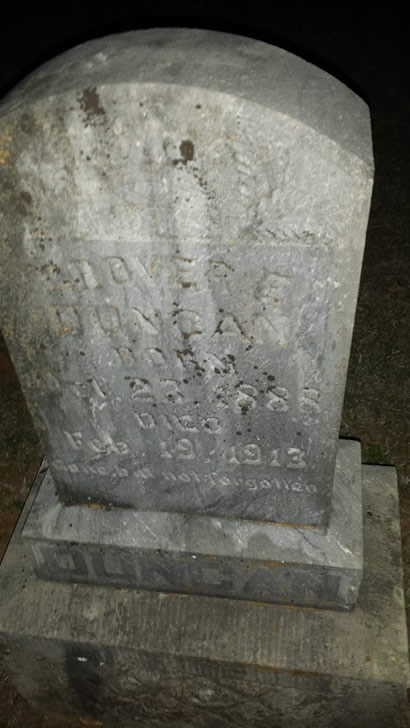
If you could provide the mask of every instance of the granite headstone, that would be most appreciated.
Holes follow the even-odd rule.
[[[146,588],[349,609],[355,604],[362,573],[360,447],[354,443],[339,444],[338,433],[372,182],[372,153],[368,108],[358,97],[329,75],[280,49],[249,39],[206,31],[158,29],[114,36],[80,46],[40,68],[7,98],[1,108],[3,236],[0,253],[5,294],[0,303],[0,321],[24,391],[44,443],[49,470],[22,534],[36,559],[38,573],[45,578],[110,583]]]
[[[326,527],[329,523],[340,418],[372,183],[372,154],[368,109],[361,99],[329,75],[282,50],[253,40],[211,32],[158,29],[93,41],[41,67],[6,100],[1,111],[2,170],[4,181],[1,262],[4,292],[0,304],[0,323],[42,439],[60,501],[73,504],[95,503],[99,505]]]

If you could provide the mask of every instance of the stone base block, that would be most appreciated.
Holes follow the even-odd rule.
[[[408,684],[408,653],[403,591],[396,475],[392,468],[365,466],[363,470],[365,570],[356,609],[348,613],[254,602],[82,584],[42,581],[36,576],[20,535],[29,504],[19,523],[0,570],[0,651],[3,663],[22,695],[45,711],[76,713],[96,726],[174,726],[178,728],[225,728],[229,726],[253,728],[386,728],[405,728],[405,692]]]
[[[356,601],[362,576],[362,504],[360,443],[340,440],[334,482],[331,520],[328,530],[257,521],[240,520],[183,514],[98,508],[93,505],[69,506],[61,504],[57,497],[51,476],[46,474],[23,531],[23,538],[34,554],[38,576],[47,579],[112,585],[150,590],[167,591],[335,609],[351,609]]]

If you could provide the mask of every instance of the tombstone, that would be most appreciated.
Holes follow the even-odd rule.
[[[338,435],[373,177],[370,124],[367,105],[334,78],[282,50],[246,38],[205,31],[157,29],[112,36],[83,45],[42,66],[7,97],[1,108],[0,132],[3,179],[3,238],[0,250],[4,294],[0,302],[0,323],[46,453],[47,464],[20,538],[34,558],[36,576],[31,570],[31,590],[46,589],[59,611],[74,582],[81,582],[79,611],[97,599],[87,584],[94,584],[112,601],[112,586],[122,587],[128,605],[140,595],[154,612],[166,592],[184,595],[197,617],[217,596],[214,628],[233,599],[244,600],[241,614],[255,620],[256,602],[351,611],[356,602],[363,573],[362,472],[359,443],[339,440]],[[81,655],[64,661],[77,695]],[[105,664],[99,639],[82,661]],[[320,621],[324,634],[331,632],[331,611]],[[364,623],[349,622],[364,641]],[[67,642],[81,642],[84,625]],[[175,656],[176,642],[166,648]]]
[[[192,33],[158,32],[97,43],[53,61],[16,91],[3,105],[4,140],[14,148],[4,170],[10,181],[5,213],[7,236],[1,254],[6,289],[1,308],[2,327],[47,455],[49,472],[25,531],[41,575],[256,599],[353,607],[362,575],[360,461],[358,445],[337,442],[372,180],[372,154],[368,112],[363,102],[331,77],[280,50],[243,39],[201,34],[194,53]],[[111,509],[100,516],[84,508],[89,504]],[[214,556],[211,575],[201,562]],[[117,525],[126,517],[130,525],[125,531]],[[116,533],[105,543],[103,533]],[[313,583],[311,569],[321,574]]]
[[[363,102],[330,77],[281,51],[234,38],[223,41],[213,52],[210,70],[207,35],[192,60],[192,33],[177,39],[179,62],[168,62],[169,49],[159,32],[153,66],[151,45],[128,36],[112,45],[102,41],[89,48],[89,61],[75,51],[53,62],[4,104],[4,137],[17,156],[13,173],[18,175],[5,211],[6,227],[10,232],[2,254],[5,288],[1,314],[3,329],[44,447],[60,501],[78,505],[89,502],[141,511],[193,514],[320,527],[329,526],[342,402],[372,184],[372,151],[368,112]]]

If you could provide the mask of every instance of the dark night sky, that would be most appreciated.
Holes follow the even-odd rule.
[[[331,3],[280,3],[244,2],[240,3],[212,2],[153,2],[67,3],[46,3],[34,4],[23,12],[18,4],[2,14],[0,33],[0,92],[3,93],[23,76],[42,62],[74,45],[92,38],[124,30],[162,25],[212,28],[249,35],[276,44],[296,53],[331,72],[363,95],[367,95],[367,79],[362,76],[363,67],[375,76],[388,70],[395,74],[406,76],[409,64],[407,23],[404,10],[392,6],[367,10]]]

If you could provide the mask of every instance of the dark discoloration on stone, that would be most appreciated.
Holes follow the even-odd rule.
[[[105,116],[105,111],[101,104],[99,96],[96,87],[92,87],[85,89],[79,98],[80,105],[85,115],[86,121],[89,124],[93,125],[103,117]]]
[[[33,199],[32,200],[32,195],[27,191],[22,191],[20,194],[21,199],[28,205],[32,205]]]
[[[183,163],[194,160],[194,143],[190,140],[182,140],[180,147],[180,151]]]
[[[193,142],[190,140],[183,140],[180,145],[179,149],[181,156],[181,158],[173,160],[173,165],[176,166],[179,164],[186,165],[190,161],[194,160],[194,152],[195,150]]]

